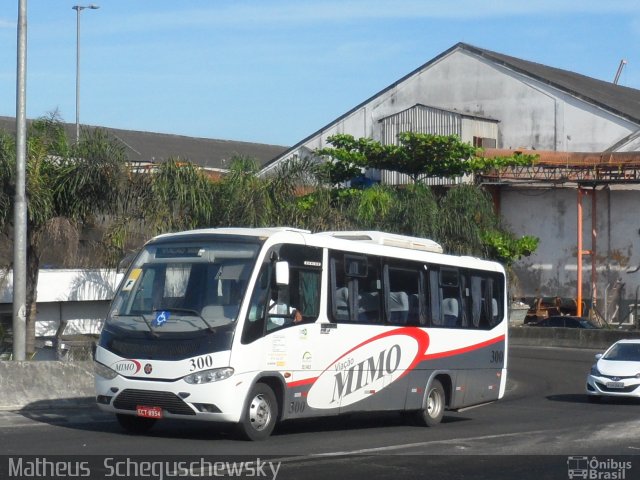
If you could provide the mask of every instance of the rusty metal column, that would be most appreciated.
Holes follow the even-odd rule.
[[[576,316],[582,316],[583,312],[582,304],[583,300],[583,263],[584,255],[591,255],[591,296],[594,306],[596,299],[596,280],[597,276],[596,265],[597,220],[596,201],[596,188],[594,184],[592,192],[587,191],[578,185],[577,216],[577,291],[576,299],[577,307]],[[585,250],[583,244],[583,196],[591,194],[591,250]]]
[[[577,191],[578,192],[577,205],[577,292],[576,299],[577,307],[576,316],[582,316],[582,271],[583,249],[582,224],[583,219],[582,216],[582,199],[583,193],[582,189],[579,185]]]

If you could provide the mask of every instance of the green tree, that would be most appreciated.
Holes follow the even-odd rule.
[[[267,207],[269,203],[266,181],[258,176],[259,169],[256,161],[252,158],[241,156],[236,156],[231,160],[228,174],[222,179],[219,186],[221,194],[220,199],[221,216],[219,221],[221,226],[250,227],[263,227],[270,224],[269,213]]]
[[[407,185],[396,189],[397,201],[393,204],[393,209],[389,217],[392,220],[386,228],[391,231],[403,234],[433,239],[438,239],[440,234],[440,230],[438,226],[441,215],[437,197],[431,188],[421,183]]]
[[[158,165],[155,170],[148,175],[140,176],[138,180],[146,184],[146,188],[141,189],[145,195],[145,202],[140,206],[148,228],[154,233],[158,233],[207,227],[215,223],[218,196],[215,185],[199,166],[179,158],[171,158]]]
[[[439,197],[421,181],[429,177],[451,178],[510,166],[524,166],[533,164],[535,156],[518,154],[506,157],[486,157],[481,150],[463,142],[455,135],[446,136],[405,132],[398,135],[398,145],[384,145],[367,138],[355,139],[352,135],[341,134],[328,137],[329,147],[317,150],[316,154],[328,160],[321,171],[329,184],[339,187],[368,167],[405,173],[413,180],[412,184],[397,187],[379,186],[362,190],[342,187],[335,189],[333,206],[346,212],[351,224],[361,228],[376,228],[405,234],[431,238],[442,244],[445,250],[451,253],[475,255],[493,258],[508,264],[524,255],[530,254],[537,246],[537,238],[526,236],[518,240],[501,225],[489,194],[480,186],[466,184],[447,189]]]
[[[117,197],[126,159],[123,148],[111,140],[102,131],[84,132],[78,145],[69,146],[63,127],[56,114],[33,122],[28,131],[26,171],[27,185],[27,235],[26,242],[27,270],[26,274],[27,338],[25,349],[28,355],[35,351],[35,314],[36,294],[41,257],[44,251],[56,247],[44,242],[59,240],[61,244],[68,243],[69,238],[77,239],[78,228],[100,215],[107,213]],[[15,138],[3,132],[0,137],[0,228],[5,232],[13,226],[13,207],[15,187],[16,155]]]
[[[500,230],[500,220],[495,211],[491,197],[482,187],[469,184],[449,188],[439,201],[439,208],[437,228],[437,238],[447,252],[458,254],[473,255],[487,257],[489,253],[484,242],[483,233],[488,230]]]
[[[460,140],[457,135],[437,135],[412,132],[402,132],[397,137],[398,145],[383,145],[379,142],[366,138],[355,139],[352,135],[339,134],[328,137],[328,141],[332,146],[317,150],[315,154],[330,158],[325,167],[334,183],[344,182],[352,178],[364,168],[373,168],[394,171],[408,175],[414,183],[429,177],[440,177],[451,178],[501,167],[529,165],[535,160],[535,156],[519,154],[506,157],[482,157],[482,150]]]
[[[391,170],[406,174],[411,178],[414,183],[424,178],[431,177],[454,177],[469,173],[467,160],[477,154],[477,149],[469,144],[462,142],[457,135],[434,135],[409,132],[403,132],[398,135],[398,145],[387,146],[388,154],[383,151],[379,152],[370,159],[373,167],[382,169]]]

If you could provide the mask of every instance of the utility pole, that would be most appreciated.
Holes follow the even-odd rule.
[[[19,0],[17,51],[16,123],[16,186],[14,200],[14,240],[13,273],[13,359],[17,361],[25,361],[26,339],[26,242],[27,224],[26,181],[26,61],[27,39],[27,0]]]

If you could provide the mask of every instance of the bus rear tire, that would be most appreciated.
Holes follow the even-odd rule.
[[[267,384],[261,383],[257,383],[251,390],[242,418],[238,425],[238,432],[243,439],[254,441],[264,440],[270,436],[277,422],[279,412],[276,398],[274,392]]]
[[[137,434],[142,434],[147,432],[156,424],[156,419],[133,416],[133,415],[120,414],[116,414],[117,421],[123,429],[130,433]]]
[[[420,425],[431,427],[438,425],[442,420],[444,413],[446,400],[444,388],[439,380],[434,379],[430,386],[426,396],[424,407],[417,412],[416,419]]]

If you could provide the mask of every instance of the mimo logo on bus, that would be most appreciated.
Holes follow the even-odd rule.
[[[424,353],[428,345],[428,337],[425,331],[416,330],[408,334],[408,330],[401,329],[396,331],[380,335],[356,347],[335,361],[316,379],[307,396],[308,405],[314,408],[324,409],[353,404],[387,387],[402,377],[404,373],[411,369]]]

